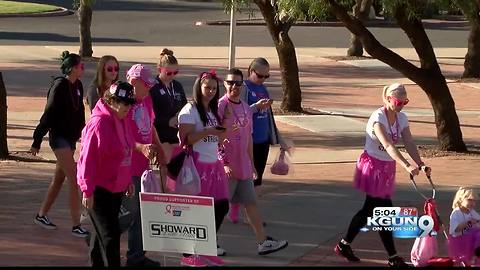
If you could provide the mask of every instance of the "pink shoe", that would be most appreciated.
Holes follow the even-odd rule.
[[[217,256],[213,256],[201,255],[201,256],[209,265],[216,266],[222,266],[226,263],[224,261]]]
[[[181,264],[182,266],[199,267],[207,267],[208,265],[208,264],[201,256],[197,255],[190,255],[192,256],[184,257],[181,260]]]
[[[238,223],[240,209],[241,205],[239,204],[230,204],[229,218],[231,222],[235,224]]]

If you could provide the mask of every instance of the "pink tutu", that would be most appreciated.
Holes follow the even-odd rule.
[[[458,262],[463,262],[469,266],[473,257],[474,257],[475,249],[480,246],[480,228],[474,228],[469,231],[465,234],[457,237],[449,236],[448,243],[448,247],[449,257],[454,260]]]
[[[354,178],[354,187],[364,192],[373,197],[382,198],[391,198],[394,192],[395,186],[395,179],[396,165],[395,161],[383,161],[370,156],[364,151],[357,160]]]
[[[206,163],[198,161],[198,153],[194,151],[194,162],[196,166],[197,171],[201,179],[201,192],[197,196],[202,196],[213,197],[215,201],[229,198],[228,179],[226,175],[223,167],[223,163],[219,161],[212,163]],[[171,190],[175,190],[176,181],[167,176],[167,187]],[[173,157],[182,150],[180,147],[175,147],[172,152],[172,157]]]

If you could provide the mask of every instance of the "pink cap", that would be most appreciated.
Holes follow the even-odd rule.
[[[148,67],[141,64],[134,64],[127,72],[127,73],[126,77],[128,81],[131,78],[138,78],[142,80],[150,87],[151,87],[155,84],[155,80],[151,77],[151,72],[149,68]]]

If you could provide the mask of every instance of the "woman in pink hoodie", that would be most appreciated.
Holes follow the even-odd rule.
[[[90,258],[93,267],[120,267],[120,234],[118,215],[124,194],[130,196],[134,194],[133,186],[131,180],[131,164],[132,150],[136,144],[125,117],[128,113],[131,106],[135,102],[133,86],[125,82],[115,82],[97,104],[88,123],[82,131],[80,156],[77,165],[77,182],[83,193],[82,203],[88,210],[95,232],[92,236],[90,244]]]

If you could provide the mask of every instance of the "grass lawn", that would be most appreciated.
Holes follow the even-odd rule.
[[[24,14],[37,13],[58,10],[59,8],[60,7],[50,5],[31,3],[20,2],[10,1],[6,1],[0,0],[0,15],[11,14],[15,14],[20,13]]]

